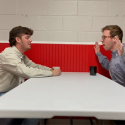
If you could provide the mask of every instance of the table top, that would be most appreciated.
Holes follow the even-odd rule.
[[[54,116],[84,116],[95,117],[99,119],[112,119],[110,120],[118,119],[125,120],[125,88],[113,81],[99,74],[95,76],[90,76],[89,73],[79,72],[62,72],[61,76],[48,77],[40,78],[32,78],[10,91],[1,97],[0,98],[0,117],[3,118],[51,118]]]

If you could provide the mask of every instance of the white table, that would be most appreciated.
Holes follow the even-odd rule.
[[[28,80],[24,83],[9,92],[0,98],[0,118],[51,118],[54,116],[86,116],[90,117],[93,116],[99,119],[106,119],[115,120],[113,119],[125,120],[125,88],[109,79],[99,74],[95,76],[90,76],[89,73],[77,72],[63,72],[61,76],[55,77],[37,78],[33,78]]]

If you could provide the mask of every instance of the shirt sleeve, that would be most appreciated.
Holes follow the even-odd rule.
[[[31,67],[40,69],[45,70],[51,70],[51,68],[38,64],[36,64],[30,60],[27,56],[24,55],[24,61],[25,65]]]
[[[103,53],[99,52],[95,55],[97,55],[99,61],[103,68],[106,68],[104,69],[109,70],[109,61],[107,57],[102,55],[102,54]]]
[[[26,79],[28,78],[37,77],[43,77],[52,76],[52,72],[49,70],[44,70],[47,69],[42,67],[42,65],[39,69],[39,66],[34,63],[33,62],[29,60],[27,63],[27,65],[26,65],[24,60],[22,60],[16,55],[12,53],[3,53],[1,57],[1,65],[3,69],[11,73]]]

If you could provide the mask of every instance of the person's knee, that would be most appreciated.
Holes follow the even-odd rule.
[[[40,119],[24,119],[22,123],[22,125],[38,125]]]

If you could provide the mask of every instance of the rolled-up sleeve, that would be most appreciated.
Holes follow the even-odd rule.
[[[51,68],[38,64],[36,64],[30,60],[27,56],[24,55],[24,61],[25,65],[31,67],[40,69],[45,70],[50,70]]]

